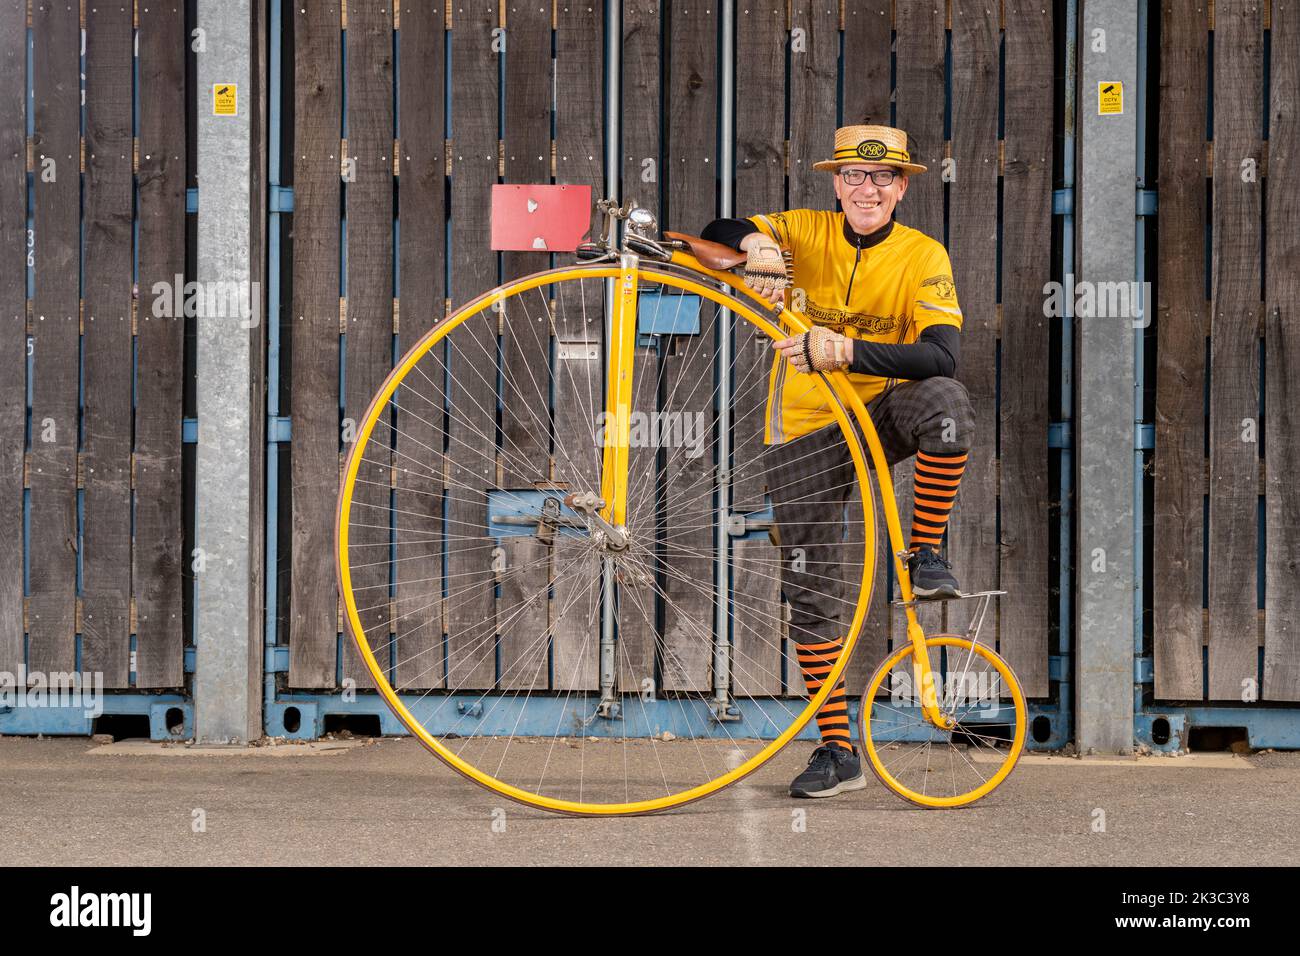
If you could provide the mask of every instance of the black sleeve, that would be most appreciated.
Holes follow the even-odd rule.
[[[717,219],[707,225],[701,234],[702,239],[723,244],[740,251],[740,242],[748,235],[760,231],[749,219]]]
[[[927,327],[913,344],[895,344],[853,340],[853,357],[849,368],[849,372],[913,380],[939,376],[954,377],[957,367],[960,348],[959,342],[960,330],[954,326],[944,324]]]

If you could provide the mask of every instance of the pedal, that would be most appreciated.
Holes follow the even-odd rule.
[[[995,596],[1005,595],[1009,592],[1003,590],[989,590],[985,591],[964,593],[954,597],[920,598],[907,602],[899,600],[891,601],[891,607],[912,607],[978,598],[991,598]]]

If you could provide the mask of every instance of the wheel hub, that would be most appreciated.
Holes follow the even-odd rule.
[[[626,551],[630,542],[626,528],[610,525],[599,513],[605,506],[605,500],[593,492],[574,492],[565,497],[565,504],[584,517],[592,540],[598,550],[608,553],[620,553]]]

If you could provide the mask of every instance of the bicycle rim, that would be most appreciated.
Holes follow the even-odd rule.
[[[712,714],[712,623],[714,594],[710,550],[718,532],[712,501],[718,383],[700,374],[723,308],[730,309],[737,332],[748,326],[768,357],[750,364],[736,390],[759,404],[733,411],[733,418],[764,412],[772,339],[785,334],[752,307],[673,267],[640,266],[642,292],[658,291],[654,328],[668,329],[639,347],[634,365],[652,440],[633,447],[629,481],[629,547],[625,556],[598,553],[573,510],[561,507],[559,523],[535,524],[542,502],[575,491],[599,489],[603,351],[588,344],[603,324],[604,281],[620,275],[615,266],[592,265],[550,270],[505,284],[452,313],[411,348],[386,380],[361,421],[346,463],[336,526],[336,558],[345,619],[357,650],[353,664],[424,747],[463,776],[507,798],[559,813],[612,815],[656,812],[711,795],[758,769],[800,732],[828,696],[846,665],[862,626],[874,579],[875,510],[864,448],[850,426],[851,417],[825,379],[812,380],[845,438],[863,510],[862,539],[846,541],[861,561],[861,574],[842,595],[845,651],[815,698],[803,700],[788,629],[772,601],[732,615],[730,703],[738,721],[717,721]],[[616,714],[600,716],[602,608],[612,589],[617,636],[603,651],[614,654]],[[747,560],[739,572],[771,591],[779,577],[776,558]],[[732,473],[756,481],[760,457],[751,447],[733,459]],[[691,327],[692,296],[698,297],[698,328]],[[735,543],[751,552],[752,535]]]
[[[901,644],[880,664],[867,685],[859,715],[860,738],[871,769],[890,791],[912,804],[929,808],[949,808],[967,805],[988,795],[1009,777],[1023,750],[1028,715],[1023,692],[1009,665],[992,649],[956,635],[931,635],[924,640],[936,678],[935,688],[940,709],[956,721],[952,730],[937,729],[920,710],[921,695],[914,686],[912,643]]]

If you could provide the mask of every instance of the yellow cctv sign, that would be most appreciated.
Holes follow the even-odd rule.
[[[1121,81],[1106,81],[1098,83],[1098,111],[1100,115],[1123,114],[1123,88]]]
[[[213,114],[219,116],[233,116],[237,114],[237,84],[213,84]]]

